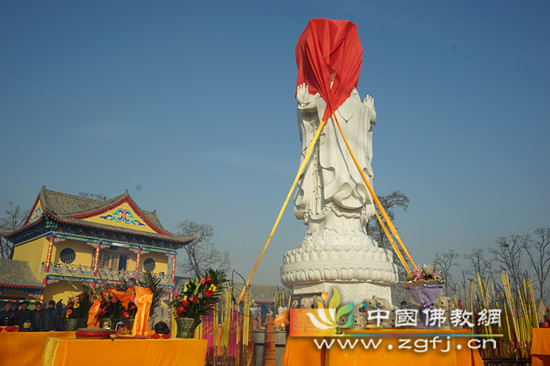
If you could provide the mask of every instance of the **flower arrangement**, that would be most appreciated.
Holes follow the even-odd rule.
[[[67,305],[63,311],[63,317],[67,319],[82,319],[87,318],[89,309],[90,309],[92,302],[92,291],[88,286],[83,287],[83,292],[76,296],[69,299]]]
[[[99,308],[98,315],[100,318],[121,319],[133,319],[137,311],[137,307],[136,300],[135,291],[132,287],[127,290],[130,294],[130,299],[125,307],[122,302],[114,291],[104,291],[101,295],[101,303]],[[123,294],[122,292],[119,293]]]
[[[422,267],[417,267],[413,269],[411,275],[407,276],[406,280],[407,282],[422,281],[436,281],[443,282],[443,278],[440,271],[436,272],[437,268],[435,264],[433,268],[429,265],[424,264]]]
[[[209,314],[213,311],[221,295],[221,287],[226,280],[225,271],[208,269],[202,277],[186,282],[181,292],[176,293],[175,297],[170,304],[173,308],[174,314],[176,318],[192,318],[198,321],[201,316]]]

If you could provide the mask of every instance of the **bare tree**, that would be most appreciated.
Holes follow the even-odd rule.
[[[409,198],[404,194],[399,191],[395,191],[387,195],[378,197],[388,216],[392,222],[395,220],[395,208],[400,208],[406,212],[408,208]],[[366,230],[368,235],[378,240],[379,246],[383,248],[391,248],[390,242],[386,236],[382,227],[376,216],[373,216],[366,225]]]
[[[533,239],[530,238],[524,242],[523,248],[526,252],[532,266],[531,268],[535,275],[539,288],[539,296],[542,300],[544,293],[544,286],[550,272],[550,228],[537,228],[534,233],[537,238]]]
[[[477,282],[477,274],[479,274],[482,281],[486,281],[491,277],[492,271],[492,265],[491,261],[487,258],[483,249],[479,248],[473,248],[470,253],[464,255],[464,257],[468,262],[468,266],[466,272],[470,276],[469,280]]]
[[[407,211],[409,202],[409,198],[404,194],[399,191],[395,191],[387,195],[378,197],[388,216],[393,223],[395,220],[395,208],[400,208],[404,211]],[[374,215],[365,226],[368,235],[378,241],[380,247],[393,250],[389,241],[385,234],[383,228],[378,220]],[[399,302],[405,298],[405,291],[402,284],[399,283],[392,288],[392,302]],[[398,278],[406,278],[407,273],[403,265],[396,254],[394,253],[393,258],[393,262],[396,266],[398,270]]]
[[[28,215],[28,210],[24,210],[18,205],[14,205],[10,200],[8,209],[4,210],[4,215],[0,219],[0,229],[7,231],[7,232],[15,230],[21,227],[24,223]],[[12,258],[13,254],[13,243],[3,237],[0,237],[0,258]]]
[[[178,234],[186,236],[193,236],[197,238],[194,241],[184,247],[187,255],[187,259],[177,264],[185,273],[195,277],[199,277],[208,268],[220,269],[228,271],[230,267],[229,253],[226,251],[222,253],[215,247],[212,241],[213,233],[213,227],[208,224],[201,224],[186,220],[178,224]]]
[[[454,262],[459,258],[459,254],[453,250],[450,250],[446,252],[436,252],[434,259],[434,263],[441,272],[445,281],[445,294],[449,295],[449,286],[452,289],[456,287],[450,286],[452,277],[450,271],[452,267],[458,265]]]
[[[488,250],[492,253],[496,262],[500,265],[500,269],[508,272],[510,278],[512,283],[512,287],[515,288],[521,283],[522,276],[521,267],[521,255],[522,251],[529,239],[529,235],[511,235],[507,237],[501,237],[496,241],[497,247],[496,249],[492,248]]]

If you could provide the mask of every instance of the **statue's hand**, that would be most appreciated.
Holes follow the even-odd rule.
[[[371,110],[370,117],[370,123],[374,125],[376,124],[376,113],[374,105],[374,97],[373,99],[370,95],[366,95],[364,102],[367,107],[367,108]]]
[[[297,86],[296,98],[298,102],[299,105],[303,107],[309,104],[310,100],[309,90],[307,84],[303,83],[303,84]]]
[[[366,95],[364,102],[368,108],[369,107],[372,111],[375,111],[374,102],[374,97],[373,99],[370,95]]]

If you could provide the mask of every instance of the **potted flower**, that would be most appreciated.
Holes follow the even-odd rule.
[[[88,313],[92,303],[92,298],[91,300],[92,293],[90,287],[83,287],[84,291],[75,297],[69,298],[67,305],[63,311],[62,314],[65,321],[65,327],[67,331],[74,331],[80,327],[85,327],[85,323],[87,319]]]
[[[110,327],[112,330],[116,330],[116,325],[121,322],[128,325],[126,328],[131,328],[137,311],[136,297],[134,288],[132,287],[125,291],[109,290],[104,291],[101,295],[101,301],[98,312],[98,317],[104,319],[109,319]],[[127,298],[128,294],[130,297],[126,304],[120,298]]]
[[[176,294],[170,305],[172,306],[177,325],[177,338],[192,338],[196,327],[200,324],[202,316],[211,314],[219,300],[221,293],[221,287],[226,280],[224,271],[219,270],[207,269],[203,276],[198,277],[193,280],[186,282],[182,290]]]
[[[416,286],[421,285],[432,284],[436,284],[440,285],[444,283],[441,271],[437,271],[437,264],[433,268],[430,266],[425,264],[421,267],[417,267],[413,269],[411,275],[407,276],[407,282],[405,283],[405,287]]]
[[[414,268],[404,284],[406,291],[406,297],[407,301],[420,307],[421,312],[420,314],[422,318],[423,309],[432,309],[437,299],[441,295],[444,282],[441,271],[437,271],[437,266],[432,267],[428,265],[422,265],[424,266]]]

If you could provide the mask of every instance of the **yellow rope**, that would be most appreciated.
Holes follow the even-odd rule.
[[[335,120],[339,130],[355,164],[365,183],[369,191],[386,222],[393,234],[397,240],[413,266],[415,268],[417,267],[410,255],[398,234],[397,231],[392,223],[370,184],[355,157],[345,137],[334,111],[333,110],[332,114]]]
[[[381,225],[386,236],[389,240],[394,250],[405,269],[409,275],[411,275],[411,271],[408,265],[402,255],[400,251],[387,229],[386,226],[379,215],[377,211],[375,211],[376,216]]]
[[[249,285],[252,278],[272,238],[290,198],[295,187],[304,168],[307,163],[312,152],[315,144],[326,121],[327,120],[322,120],[315,134],[303,160],[300,166],[296,176],[284,202],[277,218],[269,236],[257,261],[251,273],[248,278],[246,283],[242,290],[236,303],[236,307],[240,302],[246,289]]]
[[[294,189],[304,168],[310,157],[316,142],[324,125],[327,120],[322,120],[309,146],[305,156],[299,168],[295,178],[283,204],[269,236],[257,261],[243,288],[235,305],[238,306],[263,256],[274,234]],[[332,113],[337,124],[339,130],[355,164],[376,204],[390,229],[415,269],[417,267],[403,243],[390,219],[371,186],[359,165],[344,135],[334,111]],[[389,239],[395,251],[408,273],[410,273],[410,269],[388,232],[383,222],[377,212],[376,214],[386,235]]]

